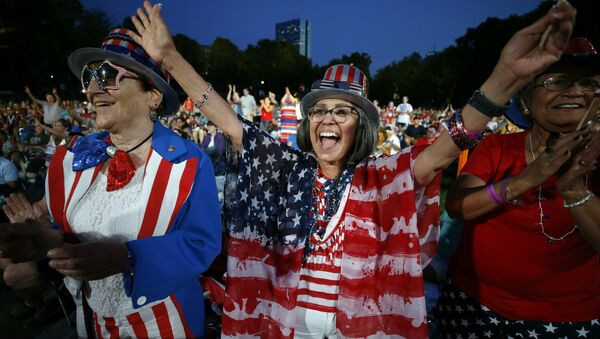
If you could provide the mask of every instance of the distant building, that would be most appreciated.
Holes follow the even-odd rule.
[[[297,48],[300,54],[310,59],[311,57],[311,34],[310,23],[308,20],[295,19],[284,22],[278,23],[276,25],[276,39],[289,42]]]

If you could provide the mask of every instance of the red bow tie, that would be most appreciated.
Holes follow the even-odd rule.
[[[107,172],[107,186],[106,190],[110,192],[121,188],[128,184],[131,180],[135,174],[136,169],[132,160],[128,153],[122,150],[116,150],[114,155],[111,160]]]

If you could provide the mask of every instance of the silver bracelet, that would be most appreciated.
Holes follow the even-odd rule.
[[[200,109],[206,102],[210,93],[213,91],[213,88],[211,84],[209,83],[207,83],[208,85],[207,89],[205,91],[196,102],[194,105],[196,108]]]
[[[584,204],[594,196],[593,192],[587,191],[587,194],[581,199],[577,201],[571,202],[567,202],[567,200],[564,200],[563,205],[566,208],[573,208]]]

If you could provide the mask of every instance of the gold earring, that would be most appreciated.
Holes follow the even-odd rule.
[[[155,110],[152,110],[149,115],[151,121],[155,121],[157,118],[157,114]]]

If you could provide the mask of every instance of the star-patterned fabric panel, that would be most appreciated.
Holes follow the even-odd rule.
[[[511,339],[524,338],[545,339],[600,338],[600,319],[595,319],[584,322],[549,322],[537,321],[509,320],[494,312],[487,307],[478,303],[467,295],[454,284],[450,282],[444,288],[434,313],[436,321],[441,338],[462,339],[493,338],[504,338]]]
[[[336,328],[342,338],[388,337],[428,338],[422,269],[430,260],[436,248],[439,231],[439,196],[441,175],[425,186],[415,185],[414,169],[415,159],[425,147],[410,147],[390,157],[368,157],[355,166],[344,217],[344,238],[336,316]],[[312,207],[314,176],[317,165],[315,156],[294,150],[278,142],[252,124],[242,119],[244,134],[239,170],[237,202],[228,231],[228,244],[227,281],[222,320],[222,338],[246,337],[293,338],[296,321],[295,308],[298,304],[298,290]]]

